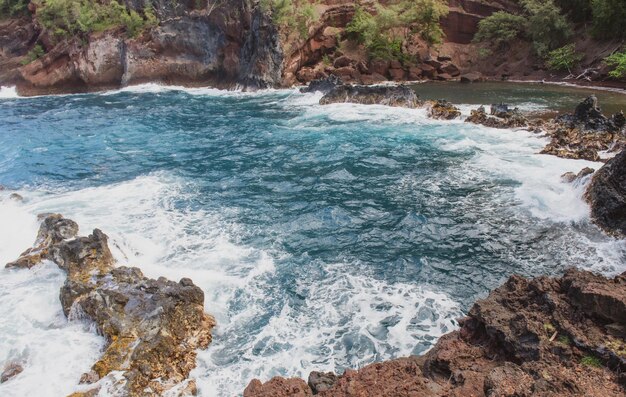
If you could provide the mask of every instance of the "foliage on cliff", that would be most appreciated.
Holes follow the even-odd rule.
[[[605,60],[608,65],[614,69],[608,74],[612,77],[617,78],[621,78],[626,77],[626,50],[621,52],[617,52],[606,58]]]
[[[303,38],[307,36],[308,32],[308,27],[319,18],[313,5],[308,0],[260,0],[260,7],[266,12],[271,13],[274,23],[290,32],[296,32]]]
[[[29,1],[27,0],[0,0],[0,19],[7,17],[16,16],[27,13],[28,9],[27,9]]]
[[[157,19],[151,7],[146,7],[142,15],[134,10],[130,10],[115,0],[105,4],[92,0],[47,0],[37,6],[36,16],[40,24],[58,36],[63,36],[84,34],[122,27],[130,37],[134,37],[144,29],[157,24]]]
[[[356,39],[366,47],[371,57],[385,59],[401,59],[405,56],[402,51],[403,44],[411,33],[419,33],[423,39],[432,44],[440,43],[444,36],[440,23],[440,19],[448,14],[447,2],[443,0],[404,0],[386,6],[376,3],[374,9],[370,11],[358,5],[352,20],[346,28],[346,32],[356,37]]]

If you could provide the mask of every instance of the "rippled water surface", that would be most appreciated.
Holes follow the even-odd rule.
[[[37,231],[36,213],[58,211],[78,221],[84,234],[97,226],[109,235],[117,262],[139,266],[149,277],[192,278],[206,293],[206,310],[219,321],[212,346],[198,355],[198,368],[193,371],[203,396],[239,395],[251,377],[266,380],[276,375],[305,376],[312,370],[339,370],[393,357],[424,352],[444,333],[456,328],[455,319],[512,273],[527,275],[557,274],[570,265],[611,273],[625,270],[625,244],[606,237],[589,222],[587,205],[580,199],[585,183],[570,185],[560,182],[560,174],[602,164],[537,155],[547,140],[527,132],[486,129],[459,121],[443,122],[428,120],[424,111],[344,104],[320,107],[317,95],[278,90],[251,94],[202,89],[186,90],[144,86],[110,93],[0,100],[0,183],[9,189],[0,192],[0,263],[10,261],[31,244]],[[73,391],[80,376],[96,360],[104,341],[87,325],[65,321],[57,295],[64,276],[53,264],[45,263],[30,270],[0,270],[0,366],[16,360],[24,363],[25,372],[0,386],[0,396],[61,396]],[[7,199],[14,189],[26,198],[20,203]]]

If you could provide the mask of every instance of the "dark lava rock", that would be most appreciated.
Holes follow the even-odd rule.
[[[568,183],[572,183],[580,180],[586,176],[593,174],[596,171],[593,169],[588,167],[584,167],[578,174],[576,174],[572,172],[568,172],[562,175],[561,174],[561,178],[564,182]]]
[[[320,99],[320,105],[326,105],[336,103],[377,104],[398,107],[416,108],[421,104],[415,92],[409,87],[404,85],[390,86],[370,86],[348,85],[341,85],[334,88]]]
[[[167,392],[175,396],[182,395],[195,389],[195,382],[186,378],[195,366],[196,349],[206,348],[211,341],[211,330],[215,324],[214,319],[204,312],[204,292],[189,279],[182,279],[177,283],[162,277],[156,280],[145,277],[137,267],[115,267],[113,257],[108,247],[108,237],[97,228],[88,237],[77,237],[79,227],[76,223],[57,214],[47,216],[42,222],[34,247],[28,250],[17,260],[6,265],[15,268],[29,268],[45,259],[54,262],[68,274],[59,294],[64,313],[70,320],[86,318],[94,322],[100,333],[107,339],[107,346],[101,358],[92,366],[92,370],[80,378],[82,383],[92,383],[111,375],[115,371],[122,371],[124,381],[119,386],[119,395],[136,396],[162,395]],[[100,386],[85,392],[75,393],[74,397],[93,395]],[[187,380],[186,388],[173,388]]]
[[[309,374],[308,384],[314,394],[316,394],[329,390],[334,386],[337,381],[338,377],[334,373],[330,372],[320,372],[314,371]]]
[[[305,93],[309,93],[320,92],[325,94],[333,90],[336,86],[343,85],[342,80],[338,77],[334,75],[327,76],[328,77],[311,81],[308,86],[300,89],[300,92]]]
[[[556,117],[552,122],[544,124],[543,128],[551,138],[551,142],[540,153],[550,154],[565,158],[582,159],[593,161],[601,161],[599,151],[619,151],[626,147],[626,135],[624,131],[626,120],[621,112],[608,118],[602,114],[597,104],[596,96],[590,96],[578,105],[573,114],[566,114]]]
[[[471,110],[471,115],[464,121],[476,124],[480,124],[488,127],[505,129],[506,128],[515,128],[526,127],[530,121],[516,108],[512,110],[506,105],[492,105],[491,112],[492,115],[487,115],[484,107],[482,106],[475,110]]]
[[[598,170],[593,177],[591,182],[586,192],[586,198],[590,205],[592,218],[595,222],[604,229],[612,233],[626,235],[626,150],[623,150]]]
[[[444,100],[437,100],[430,106],[428,114],[430,118],[439,119],[451,120],[461,116],[460,110],[455,106],[449,102]]]
[[[623,337],[614,335],[614,331],[626,328],[626,273],[611,279],[588,272],[571,269],[561,278],[540,277],[530,280],[514,275],[503,285],[490,293],[488,297],[475,303],[466,318],[459,320],[461,328],[442,336],[434,347],[422,357],[414,356],[370,364],[356,371],[347,370],[335,380],[330,388],[316,394],[323,397],[353,397],[396,396],[400,397],[487,396],[578,396],[615,397],[624,395],[623,371],[626,366],[626,343]],[[278,377],[263,385],[255,379],[246,390],[245,397],[266,396],[280,397],[294,395],[272,387],[273,394],[257,394],[254,390],[264,390],[265,385],[279,383]],[[587,364],[589,360],[600,363],[598,368]],[[303,385],[293,379],[289,379],[290,384]],[[308,396],[307,392],[298,389],[302,396]]]

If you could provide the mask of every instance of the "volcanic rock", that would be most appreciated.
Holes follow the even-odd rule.
[[[460,110],[449,102],[444,100],[438,100],[432,103],[429,109],[429,117],[436,119],[440,119],[451,120],[457,118],[461,116]]]
[[[415,108],[419,106],[420,102],[417,96],[413,90],[407,86],[403,85],[393,86],[369,86],[347,85],[342,85],[336,87],[325,95],[320,100],[320,104],[325,105],[335,103],[375,104],[399,107]]]
[[[326,390],[318,391],[316,395],[326,397],[423,396],[427,397],[442,396],[580,396],[615,397],[624,395],[626,385],[620,375],[626,367],[626,343],[623,336],[616,336],[615,331],[626,328],[626,273],[611,279],[585,271],[570,269],[560,278],[541,277],[530,280],[514,275],[503,285],[495,290],[486,298],[475,303],[466,318],[460,320],[461,329],[444,335],[430,351],[423,356],[402,358],[368,365],[357,371],[347,370]],[[246,397],[265,395],[254,393],[270,383],[275,384],[279,381],[275,378],[264,385],[255,379],[248,388]],[[274,397],[290,396],[274,387]]]
[[[327,76],[328,77],[311,81],[308,86],[300,89],[300,92],[305,93],[320,92],[325,94],[333,90],[336,86],[343,85],[342,80],[338,77],[334,75]]]
[[[598,170],[593,177],[585,196],[591,207],[591,215],[593,220],[604,229],[612,233],[617,234],[626,235],[626,150],[623,150]]]
[[[157,280],[146,278],[138,268],[121,266],[115,267],[105,234],[96,228],[90,236],[78,237],[78,224],[58,214],[51,214],[43,220],[34,246],[25,252],[15,261],[7,264],[7,268],[29,268],[43,260],[49,260],[55,263],[68,274],[59,294],[64,313],[70,320],[87,319],[94,323],[108,343],[103,355],[81,379],[82,383],[91,383],[108,376],[113,376],[113,371],[121,371],[123,376],[119,391],[120,395],[135,396],[162,395],[168,391],[178,395],[195,387],[193,380],[187,380],[189,373],[195,366],[195,350],[206,348],[211,341],[211,330],[215,324],[214,319],[203,312],[204,294],[190,279],[183,278],[177,283],[161,277]],[[97,387],[74,395],[92,395]],[[172,389],[182,382],[187,382],[186,388]]]
[[[512,110],[508,109],[508,106],[504,105],[492,105],[491,112],[491,116],[487,114],[484,107],[482,106],[475,110],[471,110],[471,115],[464,121],[495,128],[516,128],[528,126],[528,120],[517,108]]]
[[[597,98],[592,95],[580,103],[572,114],[565,114],[557,117],[551,122],[544,124],[543,128],[551,138],[550,142],[540,153],[552,154],[560,157],[596,161],[601,161],[599,151],[619,151],[626,146],[626,138],[625,129],[626,121],[622,113],[617,113],[609,118],[603,115],[597,103]]]

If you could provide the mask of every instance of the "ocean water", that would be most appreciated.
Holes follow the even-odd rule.
[[[538,155],[547,138],[527,132],[489,129],[457,121],[428,120],[425,111],[349,104],[317,106],[320,95],[287,90],[246,93],[147,85],[98,94],[19,98],[9,88],[0,90],[0,184],[8,188],[0,192],[0,264],[14,259],[35,240],[38,212],[60,212],[78,222],[84,235],[97,226],[110,236],[110,244],[118,263],[139,266],[149,277],[190,278],[205,291],[206,308],[218,321],[211,347],[198,353],[198,366],[193,372],[202,396],[238,396],[253,377],[265,381],[276,375],[307,377],[310,370],[339,371],[394,357],[424,353],[443,334],[457,328],[456,319],[514,272],[525,276],[556,275],[571,265],[611,274],[626,270],[626,243],[605,236],[589,219],[588,208],[581,198],[587,179],[571,185],[560,181],[560,174],[602,164]],[[0,369],[9,362],[23,362],[24,372],[0,386],[0,396],[64,396],[74,391],[81,374],[98,358],[105,341],[85,323],[66,321],[57,296],[65,275],[50,262],[26,270],[0,270]],[[13,191],[24,196],[23,203],[8,199]]]

